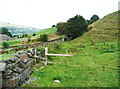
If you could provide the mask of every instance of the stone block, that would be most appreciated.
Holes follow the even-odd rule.
[[[29,59],[28,55],[24,54],[22,55],[20,55],[20,59],[24,59],[28,60]]]
[[[2,72],[0,72],[0,89],[2,88],[2,79],[3,81],[2,76]]]
[[[12,70],[15,72],[20,73],[24,70],[22,68],[16,67]]]
[[[7,69],[3,72],[3,76],[5,79],[6,76],[10,76],[12,72],[12,70],[8,69]]]
[[[28,69],[28,67],[32,67],[32,65],[33,61],[30,59],[31,60],[27,60],[29,61],[25,64]]]
[[[15,78],[6,79],[3,83],[3,87],[14,87],[18,85],[19,83],[20,77],[13,77]]]
[[[28,78],[31,73],[33,73],[33,69],[31,69],[30,67],[28,68],[25,70],[24,70],[22,74],[26,77],[24,78]]]
[[[26,69],[26,67],[24,63],[20,61],[18,64],[18,68],[19,67],[23,69]]]
[[[26,79],[26,77],[22,74],[19,75],[20,78],[19,85],[23,85],[21,84],[25,83]]]
[[[13,69],[15,68],[16,64],[17,63],[14,63],[6,65],[6,69],[14,70]]]
[[[6,63],[2,62],[0,64],[0,71],[5,71]]]

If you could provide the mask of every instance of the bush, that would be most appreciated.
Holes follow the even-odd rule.
[[[4,49],[5,48],[9,48],[9,44],[5,42],[3,44]]]
[[[36,34],[34,32],[32,36],[36,36]]]
[[[47,34],[43,34],[41,35],[40,36],[39,41],[46,42],[48,41],[48,35]]]

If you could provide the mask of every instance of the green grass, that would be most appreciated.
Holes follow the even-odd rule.
[[[4,41],[10,45],[15,45],[21,41],[19,40],[13,40],[9,41]],[[3,42],[0,42],[0,46],[2,46]]]
[[[103,42],[101,41],[94,44],[92,42],[92,45],[90,40],[85,40],[89,42],[83,43],[85,42],[80,42],[81,37],[74,40],[69,42],[59,43],[55,44],[51,44],[47,45],[49,48],[49,53],[61,53],[66,54],[66,50],[67,50],[69,54],[73,54],[75,56],[69,57],[49,57],[50,60],[49,61],[54,63],[54,65],[50,65],[46,66],[42,69],[40,69],[40,66],[36,66],[34,67],[35,71],[31,76],[37,78],[37,80],[28,85],[23,86],[23,87],[27,86],[36,87],[118,87],[118,49],[117,51],[118,46],[117,42]],[[57,79],[61,81],[60,83],[54,83],[54,79]],[[113,46],[113,47],[111,46],[112,44]],[[107,45],[108,47],[105,46]],[[112,51],[109,51],[110,50]]]
[[[50,28],[46,29],[42,30],[43,31],[36,32],[36,35],[45,34],[50,34],[56,32],[57,28]]]

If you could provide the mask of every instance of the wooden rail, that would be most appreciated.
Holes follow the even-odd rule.
[[[72,56],[74,55],[64,54],[49,54],[48,51],[48,47],[45,47],[45,55],[46,59],[44,64],[47,65],[47,56]]]

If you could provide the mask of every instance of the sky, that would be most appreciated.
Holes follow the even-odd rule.
[[[78,14],[79,15],[83,16],[86,19],[90,19],[94,14],[98,15],[101,18],[108,14],[118,10],[118,4],[119,0],[0,0],[0,21],[3,22],[20,25],[25,26],[27,26],[42,29],[49,28],[58,23],[59,22],[66,22],[69,18],[73,17]]]

